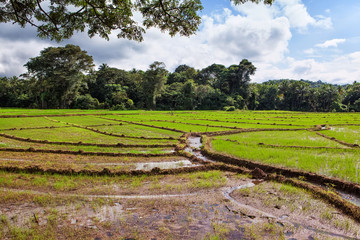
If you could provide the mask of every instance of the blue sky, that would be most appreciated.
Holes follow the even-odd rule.
[[[257,68],[253,81],[261,82],[273,79],[305,79],[315,81],[320,80],[331,83],[342,84],[360,80],[360,0],[339,1],[335,0],[276,0],[272,7],[259,4],[248,3],[234,7],[229,0],[208,0],[203,2],[204,9],[200,14],[202,18],[202,24],[196,35],[189,37],[176,36],[172,38],[156,29],[150,29],[145,36],[145,41],[141,43],[116,38],[116,32],[108,42],[97,37],[89,39],[85,33],[75,34],[72,39],[59,43],[37,39],[35,30],[31,28],[22,29],[16,25],[8,24],[0,24],[0,76],[7,76],[18,75],[27,71],[23,66],[29,58],[37,56],[43,48],[51,46],[63,46],[68,43],[79,45],[91,55],[98,66],[103,63],[126,70],[134,68],[146,70],[153,61],[163,61],[166,65],[168,70],[173,71],[179,64],[186,64],[200,69],[215,63],[226,65],[237,64],[244,58],[250,59]],[[134,17],[140,19],[138,15]]]

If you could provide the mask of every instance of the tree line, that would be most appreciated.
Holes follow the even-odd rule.
[[[224,110],[231,111],[237,109],[262,110],[283,110],[325,112],[334,111],[340,112],[353,111],[360,111],[360,84],[356,82],[344,86],[328,84],[320,81],[314,82],[302,80],[298,81],[286,79],[280,80],[273,80],[262,83],[251,83],[251,75],[255,74],[256,68],[249,60],[243,59],[239,64],[235,64],[228,67],[220,64],[214,64],[202,69],[196,69],[187,65],[180,65],[173,72],[167,71],[164,62],[153,62],[146,71],[134,69],[128,71],[116,68],[103,64],[95,71],[92,57],[75,45],[67,45],[63,47],[50,47],[42,50],[39,56],[30,59],[25,65],[27,73],[17,76],[0,78],[0,107],[47,108],[111,109],[115,110],[136,109],[163,110]]]

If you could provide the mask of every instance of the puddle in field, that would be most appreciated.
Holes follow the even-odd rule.
[[[119,166],[128,166],[130,170],[131,169],[140,170],[152,170],[153,168],[168,169],[174,169],[181,168],[194,167],[201,166],[198,164],[193,164],[191,161],[187,160],[182,160],[178,161],[156,162],[152,162],[130,163],[94,163],[80,164],[86,166],[86,165],[105,166],[110,166],[114,167]],[[18,159],[4,158],[0,158],[0,161],[5,161],[26,162],[31,162],[34,160]]]
[[[136,166],[136,170],[150,170],[157,167],[161,169],[173,169],[187,167],[191,167],[200,166],[197,164],[193,164],[191,161],[187,160],[181,160],[183,161],[164,162],[153,162],[139,163],[133,164]]]
[[[150,170],[154,168],[167,169],[174,169],[188,167],[193,167],[200,166],[197,164],[193,164],[191,161],[187,160],[181,160],[179,161],[156,162],[150,162],[130,163],[91,163],[92,165],[103,166],[129,166],[130,169],[141,170]]]
[[[343,132],[344,130],[344,128],[335,127],[331,127],[330,130],[332,131],[339,132]]]
[[[185,151],[190,153],[197,157],[198,158],[204,161],[213,162],[214,162],[205,156],[201,153],[200,149],[202,145],[201,141],[201,137],[197,137],[191,136],[187,139],[188,146],[190,147],[185,148]]]
[[[348,201],[359,207],[360,207],[360,198],[353,195],[336,190],[336,194],[337,192],[339,196],[343,198],[343,199]]]

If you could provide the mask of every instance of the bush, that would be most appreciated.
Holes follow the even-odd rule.
[[[81,95],[76,97],[74,101],[74,108],[79,109],[94,109],[98,107],[99,105],[99,103],[97,99],[90,96],[92,95],[89,94],[85,94],[87,95]]]
[[[236,110],[235,106],[226,106],[222,109],[225,111],[235,111]]]

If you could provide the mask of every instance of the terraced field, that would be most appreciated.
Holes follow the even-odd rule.
[[[228,112],[216,111],[149,112],[141,111],[25,110],[17,109],[0,109],[0,239],[356,239],[360,237],[360,209],[359,162],[360,156],[359,139],[360,119],[357,113],[311,113],[268,111],[244,111]]]

